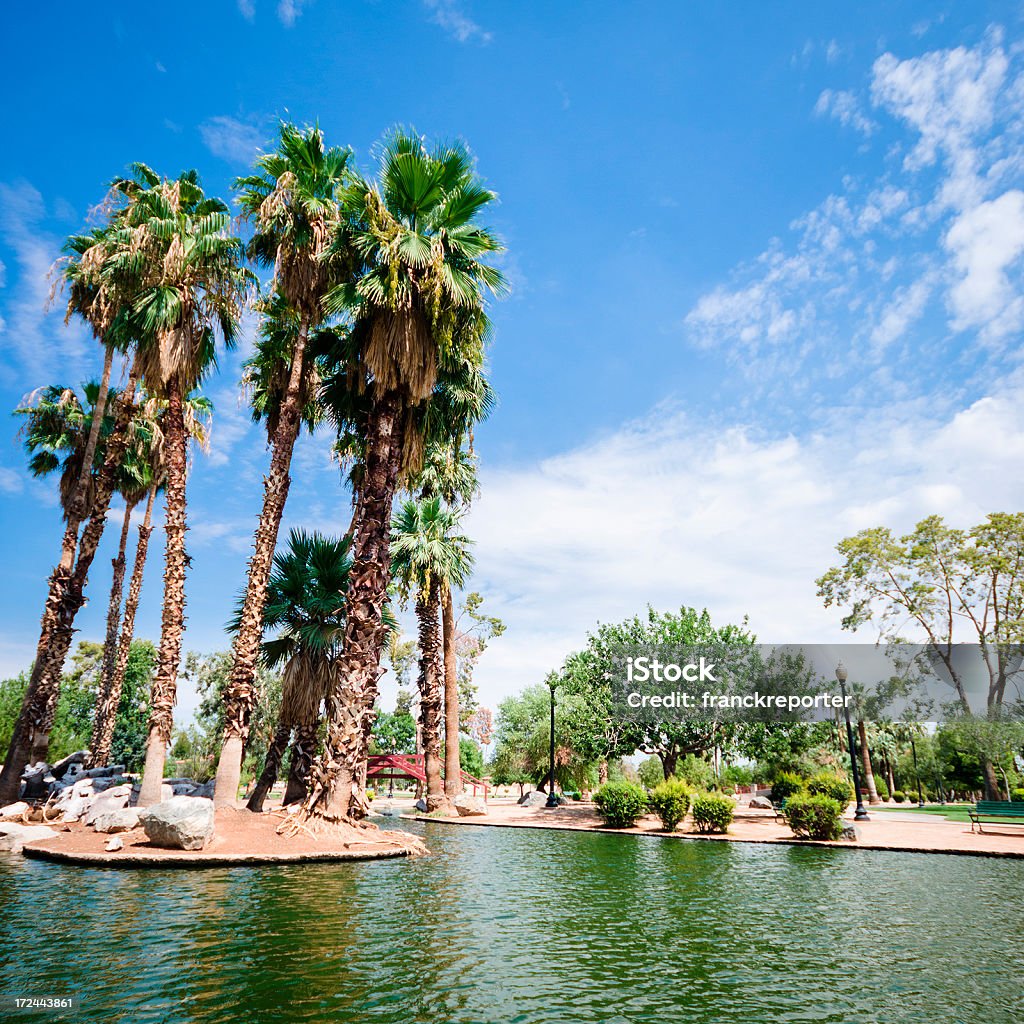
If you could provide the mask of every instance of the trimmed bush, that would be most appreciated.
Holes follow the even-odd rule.
[[[691,792],[683,781],[676,779],[664,781],[649,793],[648,802],[651,810],[658,815],[665,830],[670,832],[675,830],[686,814],[691,800]]]
[[[732,821],[735,806],[732,800],[718,794],[701,794],[694,799],[692,812],[694,825],[698,832],[709,833],[726,833]]]
[[[1011,797],[1014,802],[1024,802],[1024,788],[1016,788],[1011,791]]]
[[[625,782],[608,782],[594,794],[594,801],[609,827],[616,828],[625,828],[632,827],[638,818],[645,814],[648,808],[648,798],[643,788],[633,783]]]
[[[842,817],[843,806],[836,800],[824,794],[810,795],[798,794],[788,799],[786,807],[786,816],[791,829],[797,836],[818,840],[834,840],[839,838],[843,830]]]
[[[771,795],[771,801],[777,803],[803,791],[805,787],[804,779],[794,772],[779,771],[772,784]]]
[[[874,775],[876,791],[880,799],[884,801],[889,800],[889,793],[888,786],[884,778],[878,775]]]
[[[906,795],[903,791],[895,790],[892,795],[893,800],[898,803],[902,803],[906,801]]]
[[[835,773],[829,772],[821,772],[812,777],[807,783],[806,790],[811,795],[823,795],[835,800],[844,807],[854,798],[853,786],[844,778]]]

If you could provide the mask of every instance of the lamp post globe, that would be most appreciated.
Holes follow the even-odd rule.
[[[851,771],[855,790],[856,802],[855,821],[871,820],[863,804],[860,783],[860,775],[857,763],[857,752],[847,702],[845,685],[849,674],[841,661],[837,666],[835,672],[836,679],[839,683],[843,700],[843,708],[851,765]]]

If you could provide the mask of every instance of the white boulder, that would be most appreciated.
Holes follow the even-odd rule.
[[[150,841],[156,846],[189,850],[201,850],[214,835],[214,811],[212,799],[183,796],[173,796],[160,803],[139,811],[139,821]]]
[[[25,843],[35,840],[51,838],[57,834],[54,830],[42,825],[27,825],[9,822],[0,822],[0,851],[6,851],[14,853],[20,853]]]

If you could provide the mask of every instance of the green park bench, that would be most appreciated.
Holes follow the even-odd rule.
[[[971,832],[975,830],[976,824],[979,832],[983,832],[982,824],[984,818],[988,824],[1005,824],[1016,825],[1018,821],[1006,821],[1000,820],[992,821],[987,819],[1018,819],[1021,825],[1024,825],[1024,802],[990,801],[979,801],[973,810],[968,810],[968,814],[971,821]]]

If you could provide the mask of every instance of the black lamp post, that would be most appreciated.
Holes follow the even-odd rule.
[[[923,809],[924,803],[916,751],[916,744],[912,735],[910,740],[918,795],[918,807]]]
[[[550,734],[548,794],[545,808],[556,808],[560,805],[555,790],[555,683],[552,679],[549,683],[550,693]]]
[[[835,670],[836,679],[839,683],[843,700],[843,708],[849,749],[851,761],[851,767],[856,797],[855,821],[871,820],[862,802],[859,770],[857,764],[857,754],[852,727],[847,705],[845,683],[848,677],[847,671],[841,662]]]

